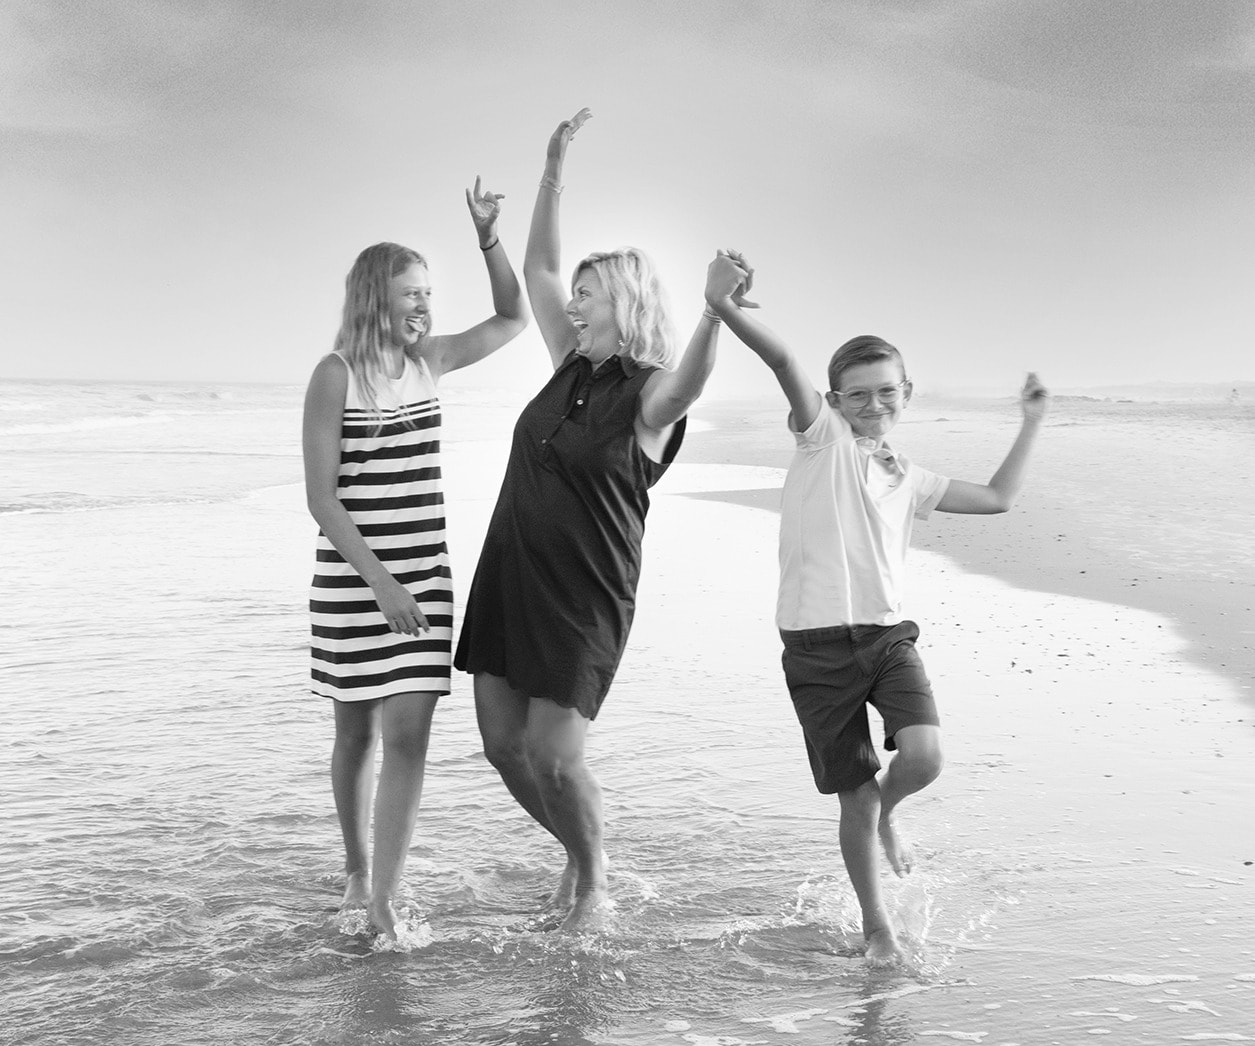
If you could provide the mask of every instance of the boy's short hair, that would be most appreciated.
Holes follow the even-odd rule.
[[[900,365],[904,380],[906,376],[905,365],[901,354],[897,348],[880,337],[872,335],[859,335],[849,340],[836,350],[828,364],[828,380],[830,389],[836,391],[842,373],[853,366],[884,360],[894,360]]]

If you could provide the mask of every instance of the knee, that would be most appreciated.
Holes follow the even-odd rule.
[[[486,735],[483,739],[483,752],[488,762],[501,773],[510,773],[525,767],[527,762],[526,754],[520,741],[514,738]]]
[[[897,755],[897,761],[901,762],[900,773],[908,777],[912,783],[922,788],[936,780],[940,775],[944,766],[944,758],[939,746],[930,746],[923,749],[902,751]]]
[[[862,824],[874,828],[880,813],[880,791],[877,779],[873,778],[855,789],[838,793],[842,822]]]
[[[359,724],[347,725],[339,725],[336,730],[335,743],[340,750],[352,754],[359,755],[370,752],[376,744],[378,739],[378,729],[375,724],[364,722]]]
[[[540,744],[529,747],[527,756],[529,765],[538,784],[543,791],[551,795],[558,795],[567,791],[578,774],[582,759],[577,755],[555,750],[548,745]]]
[[[388,732],[384,738],[384,751],[386,756],[399,757],[408,760],[425,760],[428,747],[429,731],[425,729],[405,729]]]

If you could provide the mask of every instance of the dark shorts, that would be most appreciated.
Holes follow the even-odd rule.
[[[929,682],[914,644],[920,632],[912,620],[888,626],[872,625],[838,626],[797,631],[781,631],[784,647],[782,661],[789,690],[802,729],[817,789],[826,794],[856,789],[875,776],[881,766],[870,733],[866,705],[874,705],[884,721],[885,749],[896,749],[894,735],[906,725],[941,725]]]

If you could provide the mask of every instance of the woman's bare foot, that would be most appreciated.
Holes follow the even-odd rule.
[[[578,874],[574,859],[568,856],[567,863],[560,878],[558,886],[546,900],[544,906],[545,910],[560,909],[564,910],[569,908],[575,903]]]
[[[340,907],[341,911],[367,907],[370,899],[371,885],[369,873],[361,871],[348,874],[346,885]]]
[[[577,895],[570,911],[560,927],[560,932],[575,934],[588,934],[606,932],[612,925],[615,906],[606,889],[602,887]]]
[[[908,875],[912,869],[913,857],[910,847],[899,837],[892,817],[882,817],[878,824],[879,836],[889,864],[898,877]]]
[[[867,944],[865,955],[866,960],[872,965],[890,965],[902,959],[903,953],[892,928],[888,926],[882,926],[865,933]]]

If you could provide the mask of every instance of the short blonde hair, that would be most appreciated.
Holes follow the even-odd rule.
[[[639,365],[673,369],[677,353],[675,332],[669,313],[669,305],[653,264],[643,252],[636,248],[621,248],[616,250],[592,253],[577,264],[572,280],[572,287],[584,270],[591,270],[597,274],[610,297],[624,354]]]

